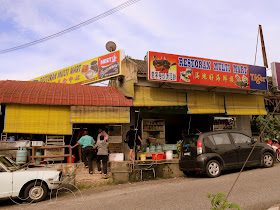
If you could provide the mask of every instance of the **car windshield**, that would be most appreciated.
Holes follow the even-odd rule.
[[[15,170],[19,169],[19,167],[15,162],[10,159],[6,157],[2,156],[1,158],[0,156],[0,161],[7,169],[11,170]]]
[[[199,135],[190,135],[186,137],[183,142],[182,146],[185,147],[190,147],[188,146],[192,147],[196,147],[196,143],[198,139]]]

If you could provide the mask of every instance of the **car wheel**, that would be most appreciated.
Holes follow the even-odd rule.
[[[221,166],[219,162],[215,160],[211,160],[207,163],[206,168],[206,175],[209,177],[214,178],[220,176],[221,172]]]
[[[195,171],[183,171],[183,173],[187,176],[191,176],[195,175]]]
[[[48,188],[47,188],[46,184],[41,181],[36,181],[38,182],[33,182],[26,186],[26,187],[23,194],[24,196],[24,200],[28,202],[39,202],[43,200],[47,197],[48,192]]]
[[[266,153],[264,153],[263,156],[262,160],[263,162],[263,166],[266,167],[272,167],[274,164],[274,159],[272,154],[268,152]]]
[[[279,163],[280,161],[280,151],[278,149],[276,152],[276,158]]]

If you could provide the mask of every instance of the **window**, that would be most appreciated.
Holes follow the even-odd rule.
[[[233,137],[234,141],[236,144],[241,143],[251,143],[251,138],[245,135],[238,133],[231,133],[231,134]]]
[[[0,161],[7,169],[12,170],[16,170],[20,167],[19,166],[15,164],[15,163],[8,158],[3,156],[1,158],[0,156]]]
[[[221,134],[217,134],[208,136],[211,142],[215,145],[227,144],[231,144],[231,142],[229,138],[227,133],[223,133]]]
[[[189,145],[191,147],[196,147],[196,144],[199,137],[199,135],[190,135],[186,137],[183,142],[183,146],[186,147],[188,147],[185,145]]]
[[[0,164],[0,172],[6,172],[6,171]]]

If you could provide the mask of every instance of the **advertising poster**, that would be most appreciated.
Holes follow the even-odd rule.
[[[59,70],[37,78],[31,80],[31,81],[44,82],[50,82],[70,84],[87,84],[94,83],[113,77],[121,75],[121,61],[124,57],[124,53],[121,49],[110,53],[78,64]]]
[[[178,83],[202,85],[213,86],[227,87],[231,88],[248,89],[267,90],[266,68],[244,64],[214,60],[209,59],[177,55],[148,51],[148,80],[153,81],[157,81]]]

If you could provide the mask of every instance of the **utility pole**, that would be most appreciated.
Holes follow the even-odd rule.
[[[259,25],[259,29],[261,41],[262,51],[263,58],[264,64],[265,67],[268,68],[267,59],[266,53],[264,40],[263,36],[262,27],[263,26]]]

